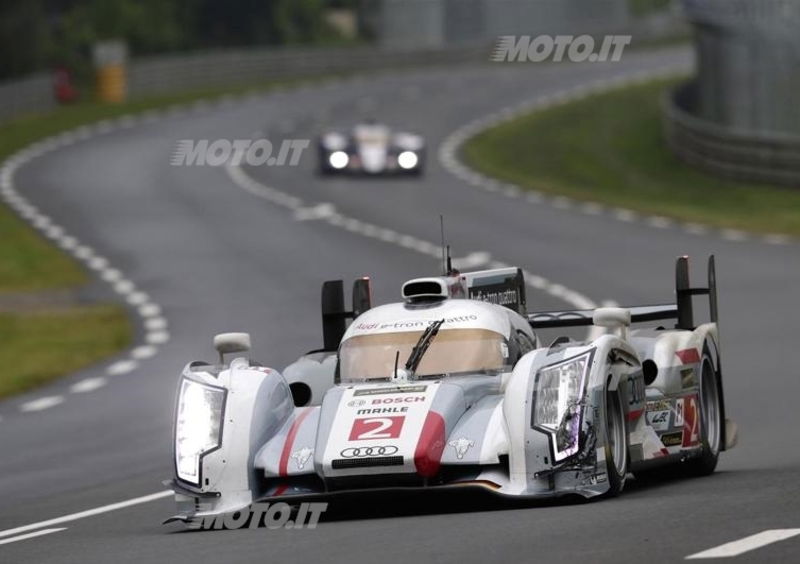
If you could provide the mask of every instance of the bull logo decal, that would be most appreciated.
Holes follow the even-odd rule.
[[[291,457],[295,462],[297,466],[298,470],[303,470],[306,464],[313,453],[313,449],[306,447],[304,447],[299,450],[291,454]]]
[[[470,448],[474,446],[474,441],[470,440],[466,438],[462,437],[463,438],[456,439],[449,442],[448,445],[454,448],[456,455],[457,459],[462,460]]]

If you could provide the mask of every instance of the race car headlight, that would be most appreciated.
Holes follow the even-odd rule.
[[[177,408],[175,434],[175,458],[177,478],[200,487],[201,475],[201,461],[203,456],[220,447],[221,443],[222,420],[226,393],[224,389],[207,385],[185,378],[181,382]]]
[[[419,161],[417,154],[412,151],[402,151],[398,156],[397,162],[400,167],[407,170],[416,167]]]
[[[342,169],[346,167],[349,162],[349,158],[346,152],[342,151],[334,151],[329,157],[329,162],[332,167],[336,169]]]
[[[580,355],[540,369],[537,374],[535,387],[533,423],[535,427],[551,434],[555,460],[559,461],[576,453],[579,448],[579,435],[581,427],[583,411],[583,402],[586,391],[587,377],[591,363],[593,351]]]

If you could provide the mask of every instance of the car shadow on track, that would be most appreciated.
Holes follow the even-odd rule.
[[[330,494],[323,498],[317,497],[305,499],[272,499],[264,501],[271,503],[285,502],[296,509],[302,501],[327,502],[327,508],[320,516],[319,523],[359,520],[373,520],[394,518],[510,510],[583,504],[589,501],[577,494],[545,499],[519,499],[506,496],[499,496],[481,488],[469,488],[465,487],[442,490],[407,490],[344,492]],[[179,533],[197,532],[195,528],[173,531]],[[249,520],[245,526],[249,526]]]
[[[498,495],[483,487],[460,487],[437,489],[403,489],[338,492],[329,494],[323,498],[317,496],[306,498],[275,498],[263,501],[273,503],[285,502],[296,509],[303,501],[327,502],[327,509],[320,516],[319,523],[385,519],[408,517],[517,510],[536,508],[555,508],[613,502],[602,496],[589,499],[579,495],[565,495],[549,498],[522,499],[503,495]],[[684,485],[690,489],[727,488],[730,480],[739,476],[741,472],[718,472],[714,474],[717,478],[712,485],[713,477],[691,478],[676,472],[650,474],[647,478],[629,477],[624,491],[618,499],[633,498],[643,495],[663,495],[669,493],[669,489]],[[192,529],[182,529],[173,533],[197,532]]]
[[[332,498],[321,521],[339,521],[361,519],[375,519],[430,515],[439,515],[520,509],[582,504],[588,501],[581,496],[567,496],[549,499],[525,500],[498,496],[487,491],[476,490],[432,491],[415,492],[367,493]]]

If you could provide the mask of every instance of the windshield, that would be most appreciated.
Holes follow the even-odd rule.
[[[353,134],[357,141],[360,143],[368,145],[384,145],[388,142],[389,136],[389,129],[382,126],[357,126],[354,130]]]
[[[504,337],[496,332],[480,329],[449,329],[440,331],[422,358],[415,373],[416,377],[434,376],[457,373],[499,371],[507,364],[508,348]],[[363,335],[352,337],[343,343],[340,350],[340,376],[342,382],[362,382],[372,380],[385,380],[391,378],[394,371],[396,354],[399,350],[399,365],[402,369],[422,334],[421,331]]]

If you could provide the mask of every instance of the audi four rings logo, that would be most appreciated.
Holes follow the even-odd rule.
[[[340,455],[345,458],[360,458],[380,456],[387,456],[396,454],[398,451],[398,447],[390,445],[386,446],[354,447],[341,451]]]

